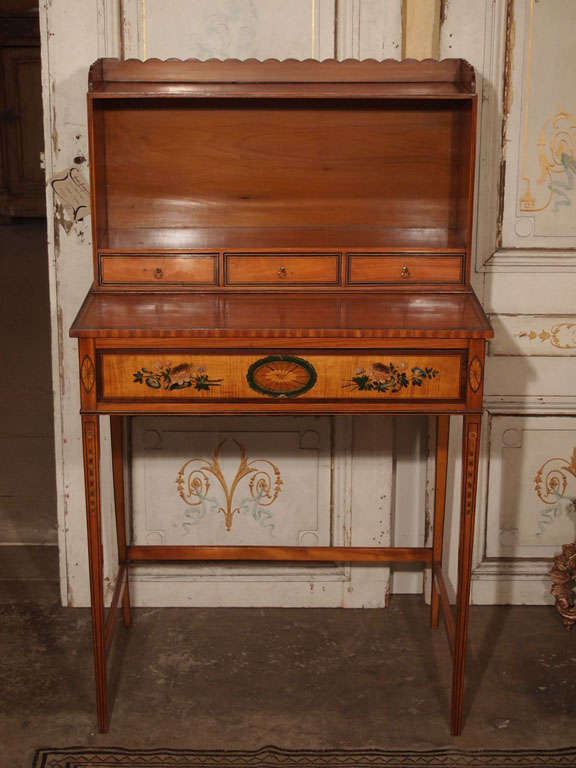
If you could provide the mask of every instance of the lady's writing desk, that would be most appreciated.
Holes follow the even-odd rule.
[[[463,60],[408,62],[147,61],[102,59],[91,67],[88,101],[90,134],[94,283],[70,331],[79,341],[81,405],[98,718],[101,731],[108,728],[106,659],[119,606],[129,623],[129,567],[141,561],[213,560],[416,561],[433,568],[431,626],[443,615],[453,656],[452,731],[460,734],[482,400],[485,342],[493,333],[469,283],[472,222],[476,104],[473,69]],[[141,414],[224,414],[416,413],[437,415],[436,496],[432,547],[135,546],[125,539],[122,417]],[[452,614],[441,569],[449,416],[463,415],[463,480],[456,618]],[[104,606],[100,499],[99,416],[110,415],[120,575],[107,617]]]

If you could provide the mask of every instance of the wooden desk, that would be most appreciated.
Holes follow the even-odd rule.
[[[469,284],[475,112],[473,74],[466,62],[264,62],[117,62],[102,59],[93,66],[89,100],[95,281],[70,332],[78,341],[98,723],[101,730],[109,728],[106,660],[119,607],[130,624],[129,566],[140,561],[237,560],[421,562],[433,572],[431,624],[436,627],[442,614],[454,660],[451,717],[453,734],[460,734],[482,400],[485,342],[493,333]],[[437,415],[436,496],[432,547],[358,547],[142,546],[126,541],[123,476],[123,416],[142,414],[420,413]],[[456,619],[452,614],[442,569],[449,416],[463,415],[463,476]],[[111,416],[113,473],[120,572],[107,618],[104,607],[100,497],[99,416]],[[180,164],[173,177],[165,172],[176,149]]]

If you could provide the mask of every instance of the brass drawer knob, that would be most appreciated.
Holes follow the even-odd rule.
[[[287,276],[287,270],[285,266],[281,266],[278,270],[278,277],[281,279],[285,279]]]
[[[401,269],[401,278],[404,279],[408,279],[410,276],[410,271],[408,267],[409,266],[403,265]]]
[[[161,268],[156,268],[154,271],[154,275],[155,279],[159,279],[157,280],[163,279],[164,276]]]

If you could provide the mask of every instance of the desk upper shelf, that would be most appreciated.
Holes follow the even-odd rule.
[[[98,60],[90,67],[89,92],[93,98],[184,97],[237,96],[291,98],[368,97],[433,98],[469,98],[475,91],[474,69],[463,59],[425,60],[419,61],[414,59],[377,61],[373,59],[340,61],[329,59],[323,61],[290,59],[281,61],[274,59],[221,60],[173,59],[123,60],[107,58]]]
[[[444,290],[465,289],[469,283],[476,112],[475,80],[472,66],[460,59],[413,61],[347,61],[130,60],[100,59],[91,66],[89,92],[90,157],[95,290],[110,292],[136,290],[234,291],[249,287],[261,290],[369,290],[387,285]],[[403,254],[412,256],[409,263],[399,260]]]

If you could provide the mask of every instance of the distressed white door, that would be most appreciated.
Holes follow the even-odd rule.
[[[540,603],[549,601],[551,556],[576,537],[574,502],[576,495],[576,431],[576,100],[573,31],[576,27],[576,3],[570,0],[449,0],[441,30],[441,56],[464,56],[476,67],[480,97],[474,285],[496,329],[486,366],[486,408],[472,594],[477,603]],[[451,571],[455,574],[455,534],[452,528]]]
[[[133,533],[135,541],[243,543],[423,544],[425,517],[424,419],[327,417],[318,419],[133,419],[129,430]],[[71,5],[63,0],[42,3],[44,95],[48,178],[64,176],[73,167],[76,178],[87,175],[85,96],[88,66],[97,56],[260,58],[397,57],[400,51],[401,0],[246,0],[204,0],[192,4],[184,0],[80,0]],[[87,571],[75,344],[66,338],[68,328],[90,282],[90,218],[73,214],[54,185],[48,187],[57,436],[60,545],[63,601],[74,606],[89,603]],[[134,578],[134,602],[141,605],[265,605],[384,606],[391,586],[388,569],[337,564],[305,565],[197,564],[165,568],[139,567]],[[277,497],[267,506],[267,496],[254,500],[248,475],[240,484],[228,511],[225,491],[216,473],[210,471],[212,501],[196,505],[190,478],[191,461],[214,468],[218,460],[230,491],[239,464],[265,459],[283,479]],[[105,480],[102,499],[105,528],[105,566],[111,586],[115,559],[110,482]],[[421,577],[403,573],[394,582],[399,589],[421,589]],[[106,479],[110,461],[107,425],[104,419],[102,462]],[[398,504],[402,511],[394,528],[391,523]],[[178,472],[185,467],[181,488],[177,483]],[[260,491],[266,488],[264,475],[259,475]],[[224,521],[232,513],[229,531]]]
[[[487,360],[486,414],[476,535],[473,598],[475,602],[542,602],[548,598],[549,555],[573,536],[572,434],[576,416],[576,235],[574,222],[575,64],[572,35],[576,20],[574,0],[451,0],[443,5],[439,55],[465,57],[476,67],[480,109],[478,140],[477,207],[473,283],[497,330]],[[181,0],[54,0],[41,3],[47,174],[49,178],[73,167],[86,178],[85,91],[88,65],[98,56],[297,57],[400,57],[401,0],[267,0],[186,2]],[[426,419],[396,417],[368,423],[327,418],[318,435],[331,434],[330,469],[318,487],[330,480],[330,517],[318,518],[317,536],[340,535],[333,520],[346,519],[349,536],[402,545],[422,545],[430,528],[428,512],[433,464],[429,456]],[[48,206],[61,566],[64,602],[86,606],[88,590],[75,344],[67,338],[67,330],[90,282],[90,217],[77,218],[48,187]],[[268,573],[241,588],[241,567],[225,578],[217,572],[211,587],[200,569],[176,577],[176,590],[151,568],[140,573],[136,594],[145,605],[208,600],[206,588],[218,593],[215,604],[257,604],[267,596],[269,604],[310,604],[383,604],[388,581],[371,587],[362,570],[354,567],[354,592],[347,592],[345,571],[337,572],[331,586],[309,601],[317,569],[296,568],[303,577],[297,590],[277,566],[266,566]],[[452,421],[453,482],[449,486],[447,561],[455,579],[460,460],[458,419]],[[537,470],[551,458],[560,462],[567,484],[562,503],[543,501],[535,490]],[[176,459],[155,492],[172,506],[173,522],[190,505],[174,497],[173,475]],[[294,519],[282,533],[295,539],[304,528],[306,497],[301,490],[293,497]],[[144,425],[133,423],[134,477],[141,477],[146,448]],[[110,484],[103,487],[108,571],[114,569]],[[135,534],[146,537],[150,511],[135,482]],[[420,591],[422,577],[397,568],[391,584],[394,591]],[[201,447],[195,425],[189,422],[189,443],[179,446],[178,462]],[[263,530],[241,530],[234,520],[233,536],[266,535]],[[214,455],[214,436],[204,443],[202,457]],[[109,465],[108,440],[105,428],[103,463]],[[372,456],[374,463],[354,459],[353,453]],[[552,521],[534,538],[540,520]],[[356,496],[361,483],[370,499]],[[505,444],[518,432],[519,446]],[[289,494],[285,492],[279,502],[288,508]],[[239,427],[229,422],[230,436]],[[324,566],[322,580],[332,566]]]
[[[134,419],[133,450],[135,540],[224,544],[366,544],[391,542],[393,447],[393,419],[332,418],[300,419],[280,418],[183,419],[156,424],[144,419]],[[125,5],[132,18],[125,32],[132,50],[142,57],[251,58],[322,58],[346,55],[385,57],[394,53],[395,33],[399,32],[399,3],[337,3],[324,0],[271,0],[240,3],[229,0],[204,0],[191,5],[185,0],[149,0]],[[384,606],[389,588],[389,569],[339,565],[266,565],[211,564],[141,572],[135,576],[135,601],[141,604],[363,606]],[[181,483],[190,483],[191,472],[203,466],[225,463],[229,487],[232,483],[241,450],[251,462],[263,457],[269,462],[264,472],[278,472],[283,481],[277,498],[267,507],[254,504],[247,477],[237,492],[244,510],[232,518],[229,531],[223,523],[223,491],[219,482],[212,482],[209,493],[215,492],[213,503],[193,507],[194,494],[176,493],[174,470],[188,462]],[[194,481],[203,483],[202,475],[195,474]],[[156,447],[146,447],[156,439]]]

